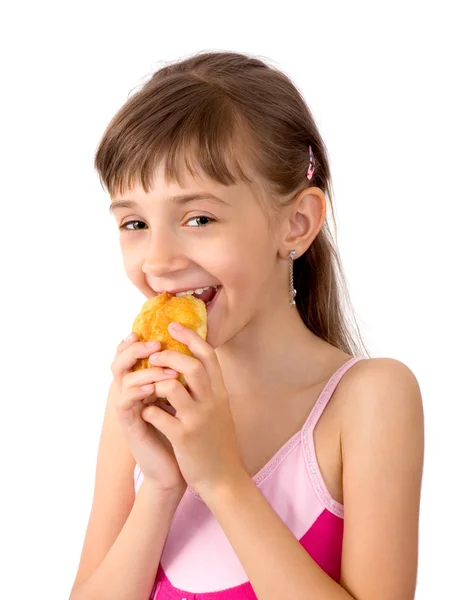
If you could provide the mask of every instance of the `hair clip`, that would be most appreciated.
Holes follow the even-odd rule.
[[[311,179],[315,170],[314,166],[313,157],[313,152],[311,146],[309,146],[310,163],[308,167],[307,176],[308,180],[312,180]]]

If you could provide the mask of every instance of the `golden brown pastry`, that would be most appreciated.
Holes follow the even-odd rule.
[[[134,322],[132,329],[138,336],[138,341],[144,342],[157,340],[161,343],[161,350],[171,349],[193,356],[188,346],[174,339],[168,331],[168,326],[172,321],[177,322],[195,331],[205,340],[207,336],[207,312],[205,302],[192,295],[177,297],[167,292],[163,293],[146,301]],[[150,368],[150,364],[148,358],[138,360],[132,371]],[[178,379],[183,385],[187,385],[184,376],[180,373]]]

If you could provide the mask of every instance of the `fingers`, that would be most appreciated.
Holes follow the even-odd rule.
[[[187,345],[199,365],[203,367],[204,377],[202,375],[201,369],[195,364],[190,365],[188,361],[186,363],[188,367],[188,372],[183,369],[179,371],[184,375],[187,382],[192,389],[196,386],[201,384],[203,379],[207,379],[215,393],[215,397],[222,396],[225,389],[221,368],[215,352],[212,346],[195,331],[191,328],[185,327],[174,329],[176,328],[169,324],[169,332],[173,338]],[[175,365],[169,364],[173,368],[179,370]]]
[[[147,358],[150,354],[159,350],[161,346],[159,342],[154,342],[154,346],[147,347],[144,342],[139,342],[123,342],[119,345],[117,354],[111,366],[111,370],[114,376],[117,381],[121,380],[124,375],[131,370],[139,359]]]
[[[134,332],[132,332],[118,345],[115,356],[117,357],[125,348],[138,340],[138,335]]]
[[[155,383],[158,382],[177,378],[179,373],[171,369],[166,369],[162,367],[152,367],[147,369],[142,369],[138,371],[128,371],[121,375],[122,385],[122,396],[128,397],[130,401],[134,402],[147,399],[147,404],[156,401],[157,397],[154,393],[155,391]]]
[[[121,391],[118,407],[119,416],[123,419],[131,420],[133,412],[142,410],[143,406],[158,401],[155,391],[155,382],[178,378],[178,372],[165,372],[165,367],[155,366],[150,368],[137,371],[132,370],[137,361],[148,357],[151,353],[159,351],[161,346],[159,342],[155,341],[148,347],[145,342],[138,342],[138,335],[134,332],[118,345],[115,358],[111,365],[111,369],[115,382]]]
[[[139,370],[140,371],[128,372],[123,379],[123,383],[124,387],[135,388],[153,384],[159,381],[174,379],[178,377],[177,371],[172,374],[166,373],[162,367],[151,367],[151,368]],[[146,390],[150,393],[154,390]]]
[[[129,372],[123,378],[122,390],[118,407],[119,413],[132,410],[136,404],[148,405],[156,402],[159,398],[155,393],[155,383],[178,378],[178,373],[171,374],[165,373],[162,368],[155,367],[135,372]]]
[[[209,394],[210,386],[210,382],[203,364],[197,359],[174,350],[165,350],[158,353],[152,357],[152,364],[164,367],[169,367],[184,375],[185,380],[196,400],[202,399]]]
[[[195,401],[184,386],[183,386],[177,380],[174,379],[170,380],[163,380],[155,383],[155,395],[161,398],[164,397],[170,399],[172,409],[174,410],[174,415],[181,419],[185,417],[186,414],[191,415],[193,410],[192,406],[194,405]]]

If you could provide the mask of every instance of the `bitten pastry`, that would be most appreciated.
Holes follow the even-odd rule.
[[[193,356],[188,346],[174,339],[168,331],[168,325],[172,322],[176,322],[196,331],[205,341],[207,336],[207,314],[206,305],[204,301],[191,295],[175,296],[166,291],[159,295],[146,301],[133,324],[132,329],[138,336],[138,341],[146,342],[155,340],[161,342],[161,350],[171,349]],[[138,360],[132,371],[150,368],[150,364],[148,358]],[[186,382],[183,374],[179,374],[178,380],[186,387]]]

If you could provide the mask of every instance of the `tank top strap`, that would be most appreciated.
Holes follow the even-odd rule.
[[[352,357],[339,368],[331,377],[322,391],[302,429],[311,434],[320,418],[332,395],[343,375],[353,366],[366,358],[364,357]]]

